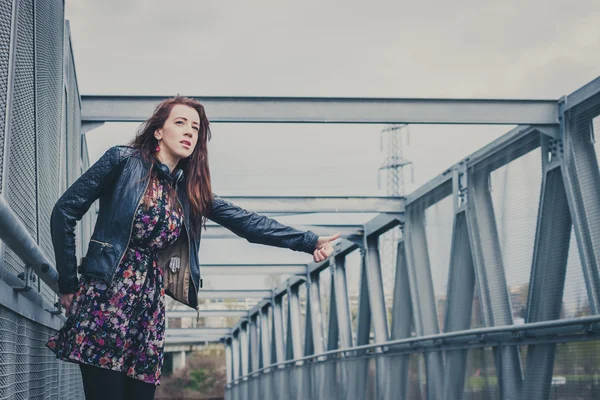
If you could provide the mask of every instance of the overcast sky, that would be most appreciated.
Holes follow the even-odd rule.
[[[100,1],[66,0],[66,16],[70,21],[79,87],[82,94],[195,95],[413,97],[543,98],[558,99],[600,75],[600,0],[561,1],[553,0],[481,2],[472,0],[404,2],[400,1],[188,1],[110,0]],[[223,195],[385,195],[385,175],[380,189],[377,184],[377,170],[386,156],[380,149],[380,125],[274,125],[214,124],[210,158],[215,191]],[[410,144],[404,143],[405,156],[415,162],[415,182],[407,175],[407,190],[412,190],[512,127],[410,126]],[[202,261],[211,262],[224,259],[260,261],[307,258],[298,254],[242,244],[203,242]],[[129,141],[136,124],[109,124],[87,134],[92,162],[112,145]],[[232,280],[212,280],[217,287]]]

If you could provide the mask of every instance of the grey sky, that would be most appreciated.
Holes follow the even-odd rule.
[[[582,86],[600,74],[600,2],[596,0],[569,1],[506,1],[484,2],[471,0],[407,2],[391,1],[161,1],[99,1],[67,0],[67,17],[70,21],[80,90],[82,94],[110,94],[298,96],[538,98],[557,98]],[[377,186],[377,169],[386,157],[379,144],[380,125],[272,125],[214,124],[210,156],[215,191],[223,195],[385,195]],[[415,183],[407,185],[410,191],[509,129],[511,127],[411,126],[406,156],[416,163]],[[259,261],[308,260],[304,255],[232,241],[203,241],[202,260],[210,263],[218,259]],[[112,145],[129,141],[136,124],[109,124],[87,135],[92,162]],[[236,284],[232,277],[216,279],[211,280],[216,287]],[[315,216],[302,222],[316,222]],[[301,222],[298,218],[280,220]]]

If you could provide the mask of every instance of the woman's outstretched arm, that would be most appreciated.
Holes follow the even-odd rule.
[[[338,238],[337,234],[332,236],[319,238],[313,231],[301,231],[278,222],[274,219],[248,211],[214,194],[212,210],[208,218],[238,235],[253,243],[285,248],[312,254],[317,262],[329,257],[333,251],[330,242]]]

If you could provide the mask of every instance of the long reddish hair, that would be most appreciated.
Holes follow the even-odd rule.
[[[202,104],[194,99],[181,96],[177,96],[163,101],[156,107],[151,117],[142,124],[138,130],[135,138],[131,141],[130,146],[139,150],[143,159],[147,162],[159,161],[156,157],[156,149],[158,142],[154,135],[155,131],[163,127],[169,116],[173,107],[178,104],[189,106],[198,112],[200,119],[200,123],[196,147],[190,156],[179,161],[177,168],[182,169],[185,177],[187,195],[189,200],[192,225],[190,228],[197,234],[205,223],[212,207],[213,196],[211,186],[211,180],[208,159],[208,151],[207,144],[211,137],[209,122]],[[153,168],[149,169],[149,178],[153,173]]]

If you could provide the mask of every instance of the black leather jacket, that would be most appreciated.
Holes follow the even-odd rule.
[[[63,194],[54,207],[51,218],[51,231],[59,279],[60,294],[75,293],[79,287],[75,246],[75,226],[96,199],[100,201],[99,212],[87,253],[79,269],[81,274],[105,280],[110,283],[129,243],[135,213],[148,183],[147,175],[150,164],[142,160],[137,150],[126,146],[115,146],[110,149]],[[318,236],[311,231],[303,232],[279,223],[272,219],[247,211],[224,200],[215,195],[211,212],[208,218],[251,242],[280,247],[311,253],[316,247]],[[178,247],[182,256],[180,269],[186,276],[176,285],[187,286],[171,291],[181,293],[173,298],[193,308],[197,306],[197,294],[201,284],[199,261],[200,237],[195,237],[191,231],[189,206],[184,179],[177,186],[177,195],[185,213],[183,234],[172,247]],[[168,260],[168,255],[162,259]],[[168,266],[163,266],[164,272]]]

